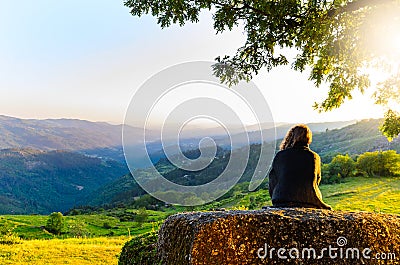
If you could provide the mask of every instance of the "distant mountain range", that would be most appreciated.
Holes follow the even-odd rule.
[[[29,148],[46,151],[53,150],[62,150],[71,151],[111,158],[124,163],[124,158],[122,150],[122,125],[113,125],[103,122],[92,122],[83,120],[71,119],[47,119],[43,120],[27,119],[21,119],[0,115],[0,149],[13,148]],[[137,128],[129,126],[125,126],[124,130],[133,136],[130,144],[137,144],[142,140],[139,136],[143,133],[143,128]],[[147,131],[147,135],[151,140],[155,140],[158,135],[151,131]]]
[[[236,149],[247,145],[248,143],[253,144],[261,143],[261,139],[267,142],[282,139],[290,128],[296,124],[288,123],[278,123],[275,127],[270,123],[264,123],[259,126],[254,125],[246,127],[246,132],[236,129],[233,134],[229,136],[214,128],[208,133],[204,129],[194,134],[188,134],[187,138],[180,139],[179,144],[182,151],[192,150],[198,148],[201,139],[205,136],[211,137],[214,141],[216,145],[230,150],[232,146],[232,140],[236,145]],[[356,121],[341,121],[337,122],[315,123],[307,124],[314,133],[324,132],[328,130],[337,129],[356,123]],[[158,140],[148,143],[147,147],[153,162],[157,162],[160,159],[165,157],[163,150],[163,144]],[[164,141],[164,145],[168,146],[177,145],[174,141]],[[260,136],[260,132],[257,128],[262,128],[263,139]],[[212,134],[212,132],[217,132],[220,134]],[[198,136],[202,134],[202,137]]]
[[[123,125],[113,125],[103,122],[93,122],[75,119],[47,119],[43,120],[27,119],[22,119],[0,115],[0,149],[13,148],[29,148],[46,151],[53,150],[63,150],[82,153],[103,158],[110,158],[125,164],[125,159],[122,146],[122,129]],[[215,140],[216,144],[225,148],[230,148],[230,139],[222,128],[202,128],[192,126],[182,133],[180,141],[180,148],[185,151],[197,148],[200,140],[206,136],[211,137]],[[264,123],[259,126],[253,125],[246,128],[247,132],[243,132],[236,127],[232,125],[233,131],[232,139],[238,139],[239,146],[243,146],[247,144],[247,136],[245,135],[248,131],[249,143],[260,143],[259,139],[257,129],[262,127],[265,141],[271,141],[275,138],[282,138],[286,132],[293,124],[285,123],[277,123],[275,128],[273,123]],[[165,157],[162,144],[159,140],[160,136],[160,132],[153,130],[146,130],[147,147],[146,147],[153,161],[156,162],[161,158]],[[343,121],[339,122],[317,123],[308,124],[314,132],[324,131],[328,129],[342,128],[356,121]],[[131,135],[129,144],[136,145],[140,143],[143,129],[130,126],[124,126],[125,133]],[[176,145],[175,140],[167,140],[171,138],[167,133],[167,138],[163,143],[167,145]],[[144,162],[138,164],[144,167],[150,166]],[[142,160],[142,157],[137,157],[138,161]]]
[[[317,125],[322,132],[314,132],[311,147],[313,150],[320,154],[321,158],[324,163],[329,163],[334,156],[338,154],[346,154],[355,155],[370,151],[385,150],[392,149],[400,153],[400,136],[389,143],[386,138],[382,135],[378,128],[382,120],[371,119],[357,122],[339,129],[330,129],[334,123],[322,124]],[[160,172],[169,180],[183,185],[196,185],[206,183],[218,176],[225,167],[229,159],[229,152],[226,150],[225,152],[221,151],[214,161],[206,169],[195,172],[189,172],[172,166],[167,159],[161,159],[156,165]],[[125,176],[116,180],[105,187],[101,187],[96,192],[97,196],[93,203],[99,205],[106,203],[126,203],[133,200],[133,196],[138,196],[137,183],[132,179]],[[249,181],[257,162],[260,144],[252,144],[250,151],[250,157],[248,165],[240,181]],[[290,125],[283,125],[281,129],[282,134],[278,134],[282,139]],[[146,169],[138,171],[138,176],[145,174]],[[278,139],[277,144],[279,145],[281,139]],[[128,194],[132,194],[132,197],[127,197]],[[316,125],[310,125],[312,129]],[[336,123],[340,125],[344,123]]]
[[[130,201],[133,197],[142,195],[144,192],[130,175],[125,163],[121,142],[121,125],[67,119],[29,120],[0,116],[0,150],[0,177],[0,214],[11,213],[48,213],[52,211],[65,211],[74,206],[86,204],[91,205],[113,204]],[[308,124],[314,132],[312,148],[319,153],[326,164],[337,153],[357,154],[369,151],[392,149],[400,151],[400,141],[397,137],[391,144],[380,133],[378,129],[381,120],[367,120],[354,123],[356,121]],[[155,164],[167,178],[174,182],[185,185],[202,184],[212,179],[224,168],[230,153],[228,138],[223,135],[212,135],[219,132],[214,128],[208,133],[202,128],[180,141],[181,148],[188,154],[195,154],[201,136],[211,136],[224,150],[219,149],[217,160],[208,168],[203,171],[188,173],[171,165],[162,151],[161,141],[157,141],[158,132],[152,130],[148,131],[154,141],[147,143],[147,147]],[[262,124],[263,132],[267,135],[276,135],[278,144],[292,124],[284,123],[275,128],[268,124]],[[251,153],[250,165],[242,180],[247,180],[251,175],[251,166],[255,164],[256,159],[255,154]],[[249,138],[251,143],[257,144],[257,131],[250,131]],[[141,136],[141,128],[127,127],[133,135]],[[146,175],[146,168],[135,170],[137,174]],[[237,131],[237,135],[232,137],[244,137]],[[251,126],[247,129],[257,129],[257,126]],[[251,150],[256,150],[257,145],[253,145]],[[131,144],[135,144],[134,138]]]
[[[46,119],[42,120],[28,119],[22,119],[0,115],[0,149],[13,148],[29,148],[46,151],[53,150],[63,150],[85,154],[102,158],[113,159],[121,163],[125,163],[125,158],[122,145],[122,125],[113,125],[103,122],[93,122],[75,119]],[[186,131],[183,131],[180,141],[180,148],[184,151],[197,148],[200,140],[207,135],[215,140],[216,144],[225,148],[230,148],[230,140],[223,128],[214,127],[210,128],[204,128],[193,126],[189,126]],[[157,162],[161,158],[165,157],[162,144],[159,140],[160,136],[160,132],[151,129],[146,131],[146,137],[148,140],[146,147],[153,162]],[[264,123],[259,125],[253,125],[247,127],[250,143],[255,143],[259,142],[257,129],[262,128],[267,141],[271,141],[275,136],[275,128],[273,123]],[[315,123],[310,125],[314,131],[323,131],[327,129],[341,128],[356,121],[347,121],[345,122]],[[124,126],[125,133],[131,135],[129,144],[136,145],[140,143],[143,129],[131,126]],[[243,140],[246,136],[238,127],[232,125],[233,138],[239,139],[239,145],[244,146],[248,142]],[[276,123],[276,137],[281,138],[292,125],[287,123]],[[137,166],[144,168],[150,166],[143,157],[144,151],[137,158]],[[163,143],[167,145],[176,145],[175,140],[169,140],[171,136],[167,133],[167,138]]]
[[[290,128],[296,124],[290,123],[281,123],[275,127],[261,126],[261,128],[265,128],[262,131],[264,141],[268,142],[270,141],[282,139]],[[307,124],[314,133],[325,132],[326,130],[339,129],[357,122],[353,120],[351,121],[328,122],[324,123],[311,123]],[[261,143],[260,139],[260,131],[256,130],[247,132],[249,143]],[[220,146],[227,148],[230,146],[230,138],[225,136],[221,137],[215,137],[215,142]],[[246,132],[236,134],[232,135],[231,138],[236,139],[246,139]],[[243,141],[241,145],[243,146],[247,144],[247,138],[245,141],[241,140],[238,141]],[[256,126],[252,126],[248,128],[256,129]]]

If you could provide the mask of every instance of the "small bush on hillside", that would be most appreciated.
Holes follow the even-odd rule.
[[[341,182],[344,180],[340,177],[341,176],[337,174],[335,175],[331,175],[329,168],[329,165],[331,164],[323,164],[321,169],[322,173],[321,185],[322,184],[336,184]]]
[[[158,232],[150,232],[138,236],[127,242],[122,249],[119,259],[118,265],[154,265],[161,264],[158,258],[157,253],[157,246]]]
[[[79,238],[86,237],[89,235],[89,232],[87,228],[87,224],[83,221],[79,220],[71,220],[68,224],[68,232],[75,237]]]
[[[137,209],[143,208],[143,207],[147,209],[148,210],[160,210],[163,205],[165,205],[165,203],[147,194],[146,194],[135,200],[132,206]]]
[[[139,227],[143,227],[142,226],[147,220],[149,215],[146,210],[145,208],[140,208],[137,213],[135,217],[135,220],[139,226]]]
[[[56,235],[60,235],[62,230],[64,226],[64,218],[61,212],[54,212],[50,214],[45,227],[47,231],[51,233]]]
[[[108,222],[104,222],[103,224],[103,228],[107,229],[111,229],[112,227]]]
[[[332,160],[328,167],[330,177],[331,176],[339,176],[342,178],[353,176],[356,168],[356,163],[348,154],[344,155],[340,155],[335,156]]]

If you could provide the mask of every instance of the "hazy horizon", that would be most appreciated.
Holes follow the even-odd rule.
[[[0,113],[12,117],[37,119],[52,118],[80,119],[122,124],[129,104],[132,97],[140,86],[153,75],[166,68],[183,62],[198,61],[213,61],[218,56],[233,55],[245,40],[241,27],[216,35],[212,25],[212,13],[203,11],[199,23],[195,24],[189,23],[183,27],[175,26],[161,30],[154,17],[146,16],[139,18],[131,16],[128,9],[118,2],[78,1],[55,1],[42,0],[33,2],[26,0],[16,2],[8,1],[1,3],[0,14],[0,33],[2,37],[0,44],[0,87],[3,97],[0,98]],[[276,67],[268,73],[264,68],[253,80],[262,93],[271,110],[274,120],[292,123],[308,123],[373,118],[381,118],[384,112],[381,107],[374,105],[367,92],[362,96],[360,92],[355,92],[351,101],[345,102],[341,108],[327,113],[319,113],[312,108],[314,101],[320,102],[326,97],[328,89],[326,85],[316,89],[312,82],[308,80],[308,71],[301,73],[294,71],[288,66]]]
[[[100,120],[93,120],[77,118],[59,117],[55,118],[51,117],[45,118],[20,117],[10,115],[0,114],[0,117],[16,118],[22,120],[37,120],[41,121],[50,120],[69,120],[86,121],[96,123],[107,123],[111,125],[124,125],[124,123],[116,123],[112,121]],[[364,120],[375,119],[381,119],[379,118],[369,117],[371,118],[353,119],[342,120],[326,121],[317,121],[305,122],[305,124],[322,123],[348,122],[356,122]],[[217,127],[209,124],[203,124],[199,123],[199,124],[188,125],[193,128],[198,127],[205,129],[209,128],[213,128]],[[277,126],[288,124],[296,124],[301,122],[281,121],[273,121],[274,125]],[[264,123],[253,123],[243,124],[247,127],[251,127],[253,126],[264,125],[270,123],[269,121]],[[138,127],[137,125],[133,124],[126,124],[133,127]],[[232,126],[241,126],[238,124],[229,124]],[[156,126],[149,126],[149,130],[150,129]]]

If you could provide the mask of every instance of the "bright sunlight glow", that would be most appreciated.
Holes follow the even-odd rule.
[[[400,6],[398,5],[383,5],[373,10],[373,12],[366,16],[364,28],[363,37],[367,51],[371,53],[372,58],[379,58],[379,64],[368,68],[364,70],[370,77],[372,87],[376,88],[379,84],[389,78],[400,74]],[[389,98],[387,106],[393,110],[400,111],[400,104],[395,100]]]
[[[383,6],[374,11],[374,13],[367,16],[366,21],[366,31],[364,32],[367,44],[369,48],[375,55],[382,56],[386,56],[388,60],[397,61],[400,57],[400,9],[399,5],[391,6],[393,5],[383,5]]]

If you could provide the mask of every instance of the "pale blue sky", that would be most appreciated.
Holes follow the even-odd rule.
[[[243,34],[240,29],[217,36],[212,27],[211,13],[203,13],[199,24],[189,25],[182,28],[175,26],[161,31],[154,18],[147,16],[140,18],[132,17],[122,1],[66,0],[19,0],[0,0],[0,114],[25,118],[75,118],[122,123],[125,111],[135,90],[150,76],[167,67],[179,63],[195,60],[211,61],[218,55],[233,54],[243,41]],[[314,88],[312,83],[307,80],[307,74],[296,73],[288,67],[282,67],[269,73],[263,71],[253,80],[262,90],[271,108],[276,121],[301,122],[326,121],[358,119],[381,116],[382,112],[370,102],[367,97],[361,97],[345,105],[343,109],[325,114],[319,114],[311,108],[314,101],[322,99],[326,92],[324,88]]]

